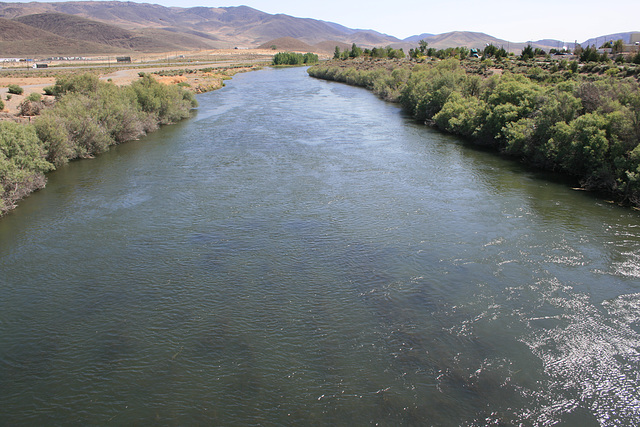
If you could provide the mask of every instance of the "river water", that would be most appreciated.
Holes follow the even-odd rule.
[[[301,67],[239,74],[224,89],[199,96],[201,106],[193,118],[90,160],[75,162],[50,175],[47,188],[29,197],[0,223],[0,425],[102,424],[219,425],[553,425],[608,426],[637,425],[640,417],[640,214],[571,189],[571,184],[522,167],[413,122],[396,107],[362,89],[311,79]]]

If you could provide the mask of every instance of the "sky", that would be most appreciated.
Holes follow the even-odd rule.
[[[568,42],[582,42],[590,38],[627,31],[640,31],[640,0],[618,0],[610,2],[591,0],[486,0],[482,1],[462,0],[361,0],[357,1],[345,0],[186,0],[135,0],[141,3],[153,3],[165,6],[190,7],[200,6],[211,7],[220,7],[245,5],[272,14],[281,13],[302,18],[310,18],[333,22],[355,29],[372,29],[401,39],[425,33],[438,34],[453,31],[469,31],[482,32],[498,38],[514,42],[536,41],[542,39],[554,39]]]

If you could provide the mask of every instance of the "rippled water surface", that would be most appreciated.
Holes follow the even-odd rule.
[[[238,74],[223,90],[199,96],[201,107],[193,118],[88,161],[75,162],[50,175],[48,188],[30,197],[0,223],[0,425],[90,424],[233,425],[509,425],[628,426],[640,423],[640,218],[637,212],[610,205],[552,179],[428,129],[404,117],[398,107],[379,100],[365,90],[309,78],[302,68]]]

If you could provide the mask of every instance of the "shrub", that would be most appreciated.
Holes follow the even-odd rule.
[[[19,95],[23,94],[24,90],[23,88],[16,84],[12,84],[8,85],[8,92],[11,94],[15,94]]]
[[[38,116],[44,107],[44,104],[40,101],[33,101],[29,99],[25,99],[24,101],[20,103],[19,110],[21,116]]]
[[[31,192],[44,186],[45,181],[44,173],[52,169],[53,165],[45,160],[45,151],[32,126],[19,124],[11,122],[0,122],[0,214],[14,207],[16,202]]]
[[[96,92],[100,83],[98,76],[87,73],[79,75],[63,76],[57,79],[55,84],[51,90],[51,94],[56,96],[58,98],[68,93],[75,93],[88,94]]]
[[[55,94],[57,101],[53,107],[47,109],[30,125],[5,122],[0,123],[0,214],[15,206],[15,202],[30,192],[43,186],[45,182],[44,172],[75,158],[89,157],[106,150],[109,146],[137,138],[154,129],[160,124],[168,124],[189,116],[190,110],[197,105],[194,94],[177,86],[166,86],[159,83],[150,75],[146,75],[139,81],[130,86],[121,88],[111,83],[100,82],[96,76],[86,74],[58,79],[55,86],[49,88],[49,93]],[[21,103],[21,112],[25,115],[39,114],[44,104],[41,94],[33,93]]]
[[[318,62],[318,55],[311,53],[302,54],[298,53],[288,52],[280,52],[275,54],[272,61],[273,65],[295,65],[312,64]]]
[[[42,96],[40,93],[34,92],[27,96],[26,100],[33,102],[38,102],[42,100]]]
[[[141,79],[136,81],[127,89],[132,91],[142,111],[155,117],[158,124],[171,124],[188,117],[191,109],[197,107],[197,102],[193,93],[176,86],[167,86],[157,82],[151,75],[146,75]]]

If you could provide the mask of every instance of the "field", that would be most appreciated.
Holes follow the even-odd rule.
[[[0,118],[6,120],[29,120],[17,117],[19,107],[23,100],[32,93],[43,93],[44,88],[54,84],[58,76],[72,74],[89,73],[98,74],[101,80],[110,81],[120,86],[129,84],[140,77],[141,72],[155,74],[157,80],[167,84],[179,84],[192,89],[196,94],[221,87],[224,79],[237,72],[272,63],[271,59],[276,52],[270,49],[255,49],[249,50],[233,49],[192,52],[174,52],[142,56],[138,58],[132,57],[132,62],[125,64],[116,62],[116,58],[107,56],[86,58],[78,60],[52,60],[47,63],[48,68],[36,69],[32,68],[26,63],[5,63],[0,72],[0,97],[5,105]],[[8,94],[8,87],[12,83],[24,89],[23,95]]]

